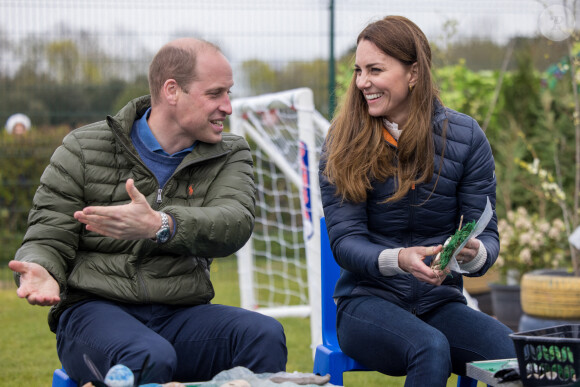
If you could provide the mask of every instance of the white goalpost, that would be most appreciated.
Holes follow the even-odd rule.
[[[281,92],[232,100],[233,112],[230,118],[232,132],[245,137],[250,144],[254,160],[254,173],[257,187],[255,228],[251,240],[237,253],[241,303],[242,308],[254,310],[275,317],[310,316],[312,349],[321,342],[320,261],[320,219],[323,215],[318,182],[318,164],[321,147],[329,127],[329,122],[315,110],[312,91],[308,87]]]

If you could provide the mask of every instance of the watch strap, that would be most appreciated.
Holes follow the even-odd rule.
[[[159,211],[157,212],[160,214],[162,223],[161,228],[157,231],[155,239],[158,244],[166,243],[169,239],[171,234],[170,231],[169,218],[167,214],[163,212]]]

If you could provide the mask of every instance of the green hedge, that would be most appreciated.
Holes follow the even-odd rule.
[[[24,135],[18,136],[11,135],[4,131],[0,132],[0,242],[2,246],[0,253],[0,264],[3,265],[13,258],[15,251],[19,247],[27,225],[27,218],[34,194],[38,186],[40,178],[54,151],[62,142],[62,138],[69,132],[67,128],[60,127],[41,130],[32,130]]]

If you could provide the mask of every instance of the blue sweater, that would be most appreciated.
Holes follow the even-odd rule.
[[[144,115],[133,123],[133,127],[131,131],[131,139],[141,158],[149,169],[153,172],[159,183],[159,187],[163,188],[168,180],[184,158],[189,153],[193,150],[193,145],[171,155],[164,151],[153,134],[147,122],[151,109],[150,107]]]

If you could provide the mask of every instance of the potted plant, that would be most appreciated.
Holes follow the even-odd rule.
[[[566,253],[567,243],[565,231],[565,225],[561,219],[557,218],[550,222],[534,213],[530,213],[523,207],[519,207],[514,211],[508,211],[506,218],[498,220],[498,229],[500,237],[500,252],[495,265],[500,274],[501,282],[508,285],[519,285],[524,274],[538,269],[559,269],[569,267],[569,261]]]
[[[550,174],[537,166],[523,163],[524,167],[530,172],[536,174],[545,180],[543,187],[547,194],[559,202],[566,222],[556,219],[548,232],[547,237],[541,238],[546,245],[546,250],[539,254],[531,252],[537,261],[544,261],[544,267],[540,265],[524,273],[521,279],[521,302],[523,312],[527,315],[547,320],[551,322],[555,320],[580,319],[580,281],[577,251],[570,240],[572,218],[567,210],[564,193],[558,185],[554,184],[548,185],[547,181],[551,179]]]
[[[498,229],[500,237],[500,253],[494,266],[499,273],[499,281],[490,285],[491,291],[493,312],[496,317],[514,330],[518,330],[520,319],[523,313],[520,291],[521,278],[526,274],[535,270],[550,268],[555,269],[565,267],[568,263],[566,252],[565,224],[558,218],[550,222],[534,213],[530,213],[523,207],[519,207],[514,211],[508,211],[506,218],[498,220]]]
[[[525,181],[523,194],[528,198],[536,199],[527,208],[533,208],[542,216],[528,215],[542,232],[520,241],[521,246],[513,246],[509,249],[508,235],[499,234],[503,244],[497,266],[506,274],[510,267],[519,270],[516,279],[521,275],[521,305],[524,315],[537,319],[534,327],[526,326],[524,317],[519,325],[521,330],[542,328],[567,321],[580,322],[580,254],[577,241],[574,245],[570,237],[580,224],[580,69],[580,44],[577,40],[580,36],[575,31],[569,31],[569,37],[563,42],[568,50],[567,55],[549,67],[542,77],[542,88],[538,94],[540,103],[533,105],[533,110],[542,114],[530,115],[535,119],[527,122],[527,129],[518,127],[517,134],[526,150],[525,154],[518,153],[515,165],[526,173],[517,176],[519,181]],[[516,219],[521,215],[518,225],[515,229],[521,234],[525,218],[523,210],[517,210],[505,221],[512,226],[516,226]],[[548,218],[561,220],[550,223],[550,231],[541,219]],[[545,243],[540,251],[531,246],[537,244],[537,238]],[[518,263],[511,251],[520,253]],[[526,138],[527,134],[535,136],[529,142]],[[575,12],[576,0],[571,2]],[[556,234],[557,228],[561,230],[559,238]],[[533,145],[540,145],[535,152]],[[534,131],[528,128],[535,124]]]
[[[532,175],[536,175],[539,180],[542,192],[546,198],[560,207],[564,226],[562,233],[569,240],[565,250],[571,258],[565,268],[569,270],[537,270],[523,275],[521,286],[521,298],[522,308],[525,314],[551,322],[555,320],[561,321],[580,320],[580,259],[578,250],[570,239],[571,233],[579,227],[580,208],[580,110],[579,87],[580,73],[578,66],[580,59],[580,44],[572,41],[576,38],[572,35],[567,41],[569,55],[555,67],[559,79],[567,79],[562,76],[568,74],[572,88],[571,93],[560,89],[557,96],[548,89],[543,94],[543,107],[547,128],[553,130],[557,128],[569,130],[573,128],[574,142],[567,146],[556,147],[553,155],[555,162],[555,177],[540,167],[538,158],[534,157],[532,164],[521,162],[521,166]],[[558,152],[564,149],[574,149],[574,164],[563,168],[562,164],[571,160],[562,157]],[[567,114],[561,115],[561,111],[553,111],[557,108],[556,99],[574,108]],[[567,192],[562,183],[566,180],[563,171],[572,169],[573,177],[568,176],[573,188]],[[558,120],[557,116],[566,118],[567,125],[562,126],[562,120]],[[561,83],[562,88],[567,83]]]

